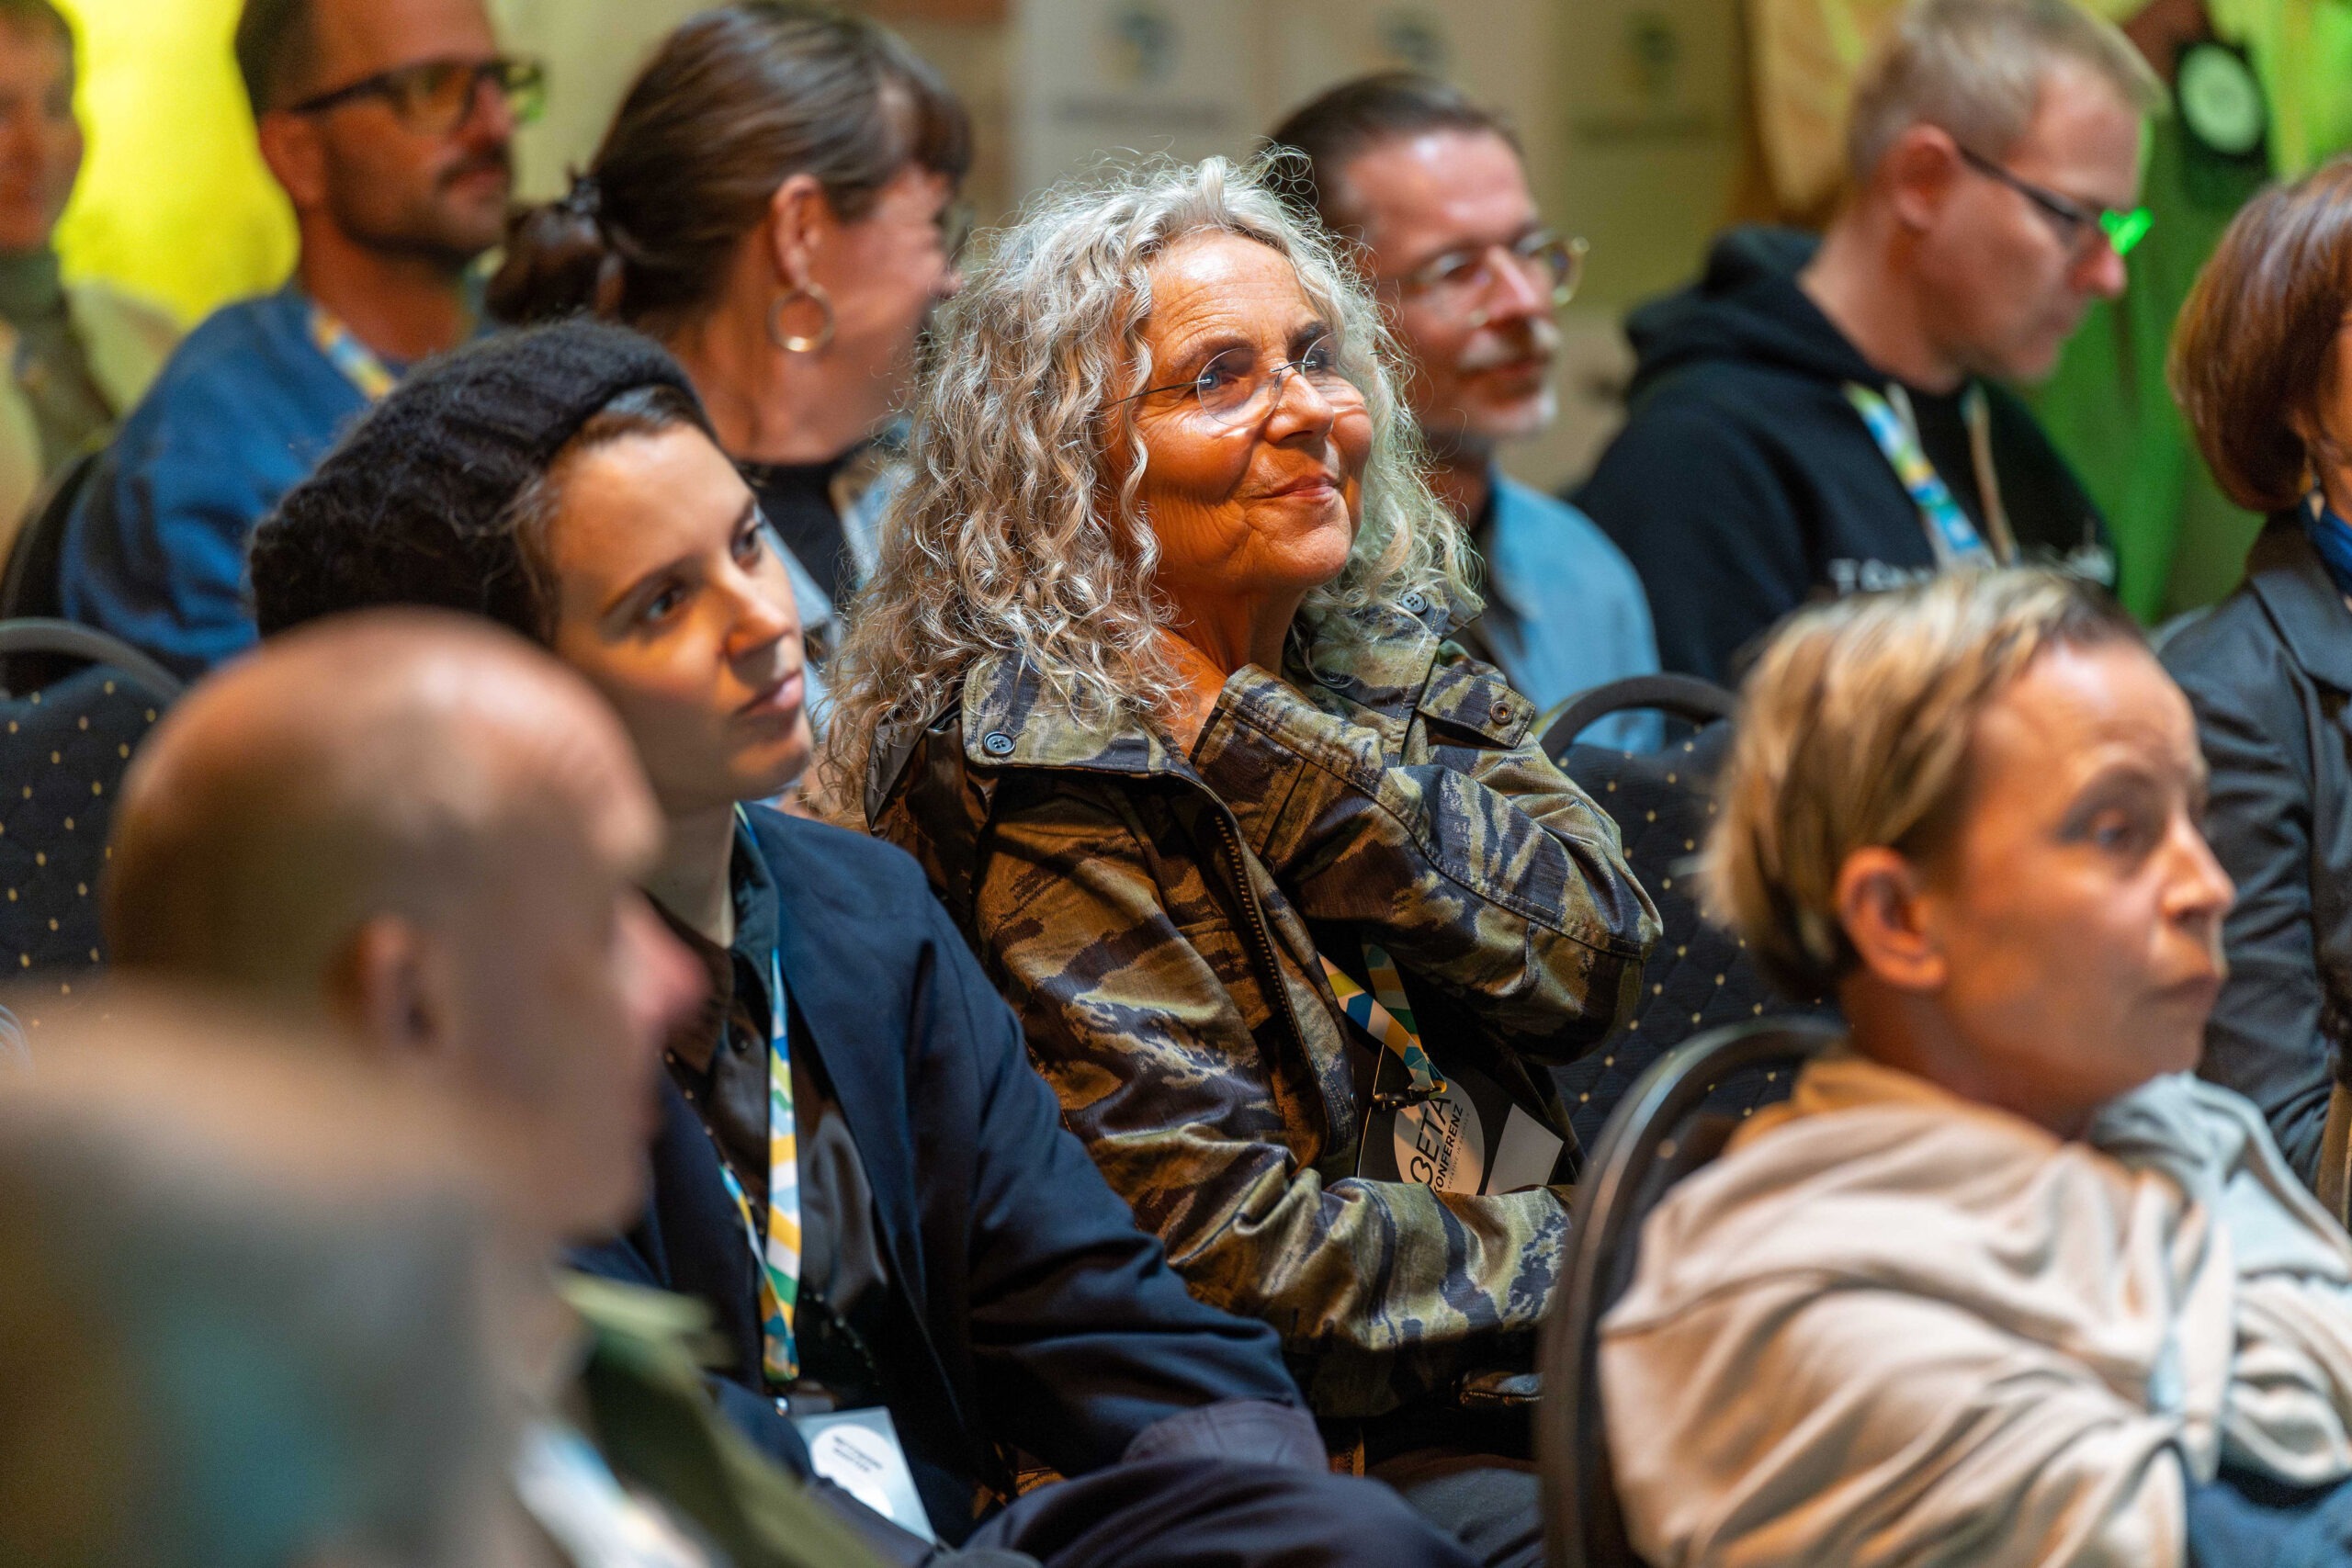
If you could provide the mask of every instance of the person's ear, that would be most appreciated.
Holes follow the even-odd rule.
[[[1905,991],[1929,992],[1943,986],[1948,974],[1948,962],[1934,931],[1927,891],[1915,863],[1891,848],[1872,847],[1852,852],[1841,866],[1836,890],[1839,920],[1863,967],[1885,984]]]
[[[1964,169],[1958,145],[1948,132],[1934,125],[1914,124],[1900,133],[1883,155],[1873,181],[1883,186],[1894,212],[1905,228],[1917,231],[1930,228],[1939,217],[1950,193]]]
[[[329,1010],[376,1050],[393,1059],[443,1056],[452,1046],[453,1021],[429,933],[401,916],[382,913],[360,924],[334,960],[324,979]]]
[[[795,174],[781,184],[771,197],[767,227],[770,259],[781,282],[788,288],[804,288],[809,284],[814,257],[835,219],[821,183],[812,174]]]
[[[327,194],[327,159],[322,129],[310,117],[279,110],[262,115],[256,123],[257,139],[262,159],[299,215],[324,205]]]

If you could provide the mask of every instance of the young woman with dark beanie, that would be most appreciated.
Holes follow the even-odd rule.
[[[990,987],[912,859],[890,845],[755,805],[792,783],[808,758],[799,621],[784,564],[750,489],[721,450],[684,369],[649,338],[590,320],[491,338],[424,369],[381,402],[257,533],[251,569],[263,633],[367,604],[417,604],[485,614],[548,647],[611,700],[639,752],[668,824],[669,844],[647,891],[710,971],[709,1004],[670,1041],[650,1208],[635,1230],[579,1258],[581,1267],[702,1298],[733,1356],[734,1399],[781,1411],[821,1447],[846,1415],[894,1434],[923,1510],[911,1531],[873,1530],[910,1564],[939,1562],[927,1537],[1057,1568],[1194,1562],[1465,1565],[1470,1560],[1377,1483],[1332,1475],[1271,1329],[1196,1303],[1060,1122],[1057,1101],[1029,1064],[1020,1024]],[[996,1507],[1012,1488],[999,1455],[1017,1448],[1070,1478]]]

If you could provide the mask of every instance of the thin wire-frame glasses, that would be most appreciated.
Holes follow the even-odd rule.
[[[1221,430],[1255,424],[1279,402],[1288,377],[1298,373],[1326,400],[1344,404],[1362,403],[1364,394],[1340,368],[1338,345],[1329,335],[1315,339],[1296,358],[1261,369],[1256,349],[1241,346],[1227,348],[1215,356],[1190,380],[1148,389],[1120,401],[1128,402],[1171,391],[1192,391],[1204,416]]]

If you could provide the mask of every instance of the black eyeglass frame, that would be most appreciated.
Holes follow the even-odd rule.
[[[2116,246],[2119,254],[2127,254],[2145,229],[2144,209],[2119,209],[2075,200],[2021,177],[1955,140],[1953,143],[1964,163],[1979,173],[2012,189],[2047,215],[2067,225],[2062,231],[2065,244],[2080,249],[2086,231],[2101,233],[2115,244],[2120,228],[2137,228],[2130,239]]]
[[[455,69],[470,71],[470,84],[458,123],[470,114],[485,83],[494,83],[510,103],[545,87],[545,64],[535,57],[501,55],[481,60],[447,58],[416,62],[382,71],[287,106],[285,112],[309,117],[367,96],[383,96],[400,112],[402,83],[434,71]]]

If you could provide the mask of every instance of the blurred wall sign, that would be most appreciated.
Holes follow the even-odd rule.
[[[1618,5],[1596,40],[1607,53],[1597,85],[1603,90],[1572,118],[1572,134],[1587,145],[1704,141],[1728,136],[1738,107],[1736,101],[1706,90],[1712,73],[1700,68],[1692,28],[1702,17],[1691,5]]]
[[[1188,159],[1244,149],[1257,130],[1250,17],[1241,0],[1016,0],[1017,73],[1014,85],[1017,185],[1031,190],[1108,160],[1159,152]]]

